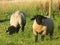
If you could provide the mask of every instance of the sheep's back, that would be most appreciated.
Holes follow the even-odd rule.
[[[47,27],[47,33],[51,32],[51,30],[52,32],[54,28],[54,24],[52,19],[51,18],[47,18],[46,20],[45,18],[45,24]]]

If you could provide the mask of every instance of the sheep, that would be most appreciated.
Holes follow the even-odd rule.
[[[42,34],[41,35],[41,40],[44,40],[45,35],[49,35],[48,34],[50,35],[50,39],[53,39],[54,25],[54,24],[53,20],[49,17],[47,16],[37,15],[32,18],[30,19],[33,20],[34,20],[33,25],[33,32],[35,36],[35,42],[37,42],[38,38],[38,33]]]
[[[22,28],[22,32],[24,32],[24,28],[26,24],[26,14],[25,16],[24,12],[17,10],[19,11],[17,11],[11,15],[10,22],[10,26],[9,26],[7,31],[5,32],[9,32],[10,36],[11,35],[15,33],[18,33],[21,26]]]

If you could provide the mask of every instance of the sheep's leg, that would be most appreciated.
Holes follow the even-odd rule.
[[[53,38],[53,35],[50,35],[50,40],[54,39]]]
[[[36,33],[35,38],[35,42],[39,41],[38,40],[38,33]]]
[[[24,26],[22,26],[22,32],[24,32]]]
[[[46,30],[42,32],[41,39],[43,42],[46,32]]]
[[[46,35],[41,35],[41,40],[43,41],[45,36]]]
[[[17,26],[16,33],[18,33],[20,28],[20,27],[19,23]]]
[[[41,39],[42,40],[44,40],[44,38],[46,34],[46,26],[42,26],[44,27],[40,30],[42,30]]]
[[[16,31],[16,33],[18,33],[20,28],[19,27]]]
[[[39,41],[38,40],[38,35],[35,35],[35,42]]]
[[[35,36],[35,42],[39,41],[38,40],[38,31],[37,33],[34,29],[33,32]]]
[[[22,32],[24,32],[24,27],[25,29],[26,22],[22,21]]]
[[[53,38],[53,32],[51,32],[50,35],[50,40],[54,39]]]

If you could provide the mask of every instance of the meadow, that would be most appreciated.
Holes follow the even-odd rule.
[[[51,40],[49,39],[49,35],[47,36],[45,36],[45,40],[43,41],[41,41],[40,37],[41,38],[39,34],[38,40],[39,41],[35,43],[34,40],[35,42],[34,38],[36,38],[34,36],[32,27],[33,21],[30,20],[33,16],[37,14],[41,14],[45,16],[46,15],[46,11],[39,12],[41,11],[36,10],[36,7],[38,3],[36,5],[36,1],[35,3],[28,3],[30,4],[26,3],[0,3],[0,45],[60,45],[60,30],[58,30],[58,25],[60,25],[60,15],[59,17],[60,11],[57,11],[53,12],[52,10],[52,14],[56,15],[55,16],[55,20],[51,14],[51,18],[52,18],[54,22],[54,27],[55,25],[54,30],[54,35],[53,40]],[[14,34],[12,35],[8,35],[10,34],[6,33],[6,31],[8,28],[10,24],[9,22],[11,14],[16,11],[18,10],[23,10],[21,11],[25,12],[26,16],[26,24],[24,33],[20,31],[22,30],[20,29],[19,33]]]

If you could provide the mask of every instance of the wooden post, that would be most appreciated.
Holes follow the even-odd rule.
[[[49,0],[49,15],[47,16],[51,17],[51,4],[52,0]]]

